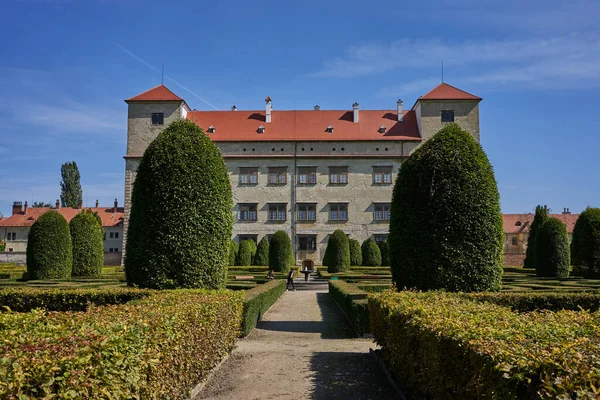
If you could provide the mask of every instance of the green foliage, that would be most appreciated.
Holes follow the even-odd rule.
[[[288,272],[291,265],[293,265],[292,259],[293,259],[291,240],[285,231],[279,230],[271,237],[271,240],[269,246],[269,267],[276,272]]]
[[[73,257],[72,256],[72,242],[68,224],[64,217],[56,211],[49,211],[40,216],[32,225],[29,233],[26,257],[27,261],[27,272],[29,279],[47,280],[50,279],[65,279],[71,277]]]
[[[381,265],[385,266],[389,266],[390,265],[389,244],[387,239],[382,242],[380,247],[382,260]]]
[[[522,312],[529,312],[539,310],[545,310],[556,311],[565,310],[580,311],[581,309],[596,312],[600,307],[600,292],[592,293],[578,293],[540,292],[497,293],[484,292],[480,293],[471,293],[464,295],[468,298],[473,300],[490,302],[501,306],[508,307],[515,311]]]
[[[78,207],[83,201],[81,184],[80,183],[80,174],[76,162],[74,161],[62,164],[61,169],[61,177],[62,179],[60,183],[61,189],[61,203],[63,207]]]
[[[362,266],[381,266],[382,259],[380,250],[377,244],[373,238],[369,238],[364,241],[361,248],[362,252]]]
[[[28,313],[0,313],[0,331],[6,351],[0,361],[0,398],[42,398],[81,399],[112,398],[116,399],[139,398],[147,399],[154,398],[168,399],[185,398],[196,384],[206,379],[209,372],[234,346],[240,329],[244,292],[182,290],[159,292],[146,298],[124,304],[90,308],[87,312],[51,313],[38,309]]]
[[[236,266],[248,266],[252,265],[253,249],[254,241],[251,239],[247,239],[241,241],[239,245],[239,249],[236,261]]]
[[[327,256],[327,262],[328,272],[333,273],[346,271],[350,266],[350,255],[349,242],[346,234],[341,230],[336,230],[329,238],[326,252]]]
[[[355,239],[349,239],[350,261],[350,265],[353,266],[361,266],[362,264],[362,251],[360,243]]]
[[[536,246],[538,235],[540,228],[543,224],[549,217],[548,213],[548,209],[544,206],[538,205],[536,208],[534,218],[529,231],[527,244],[526,255],[524,262],[524,268],[536,268]]]
[[[244,304],[241,336],[244,337],[248,335],[256,326],[257,322],[260,321],[263,315],[279,298],[286,291],[286,284],[284,280],[274,280],[246,291],[245,295]]]
[[[73,265],[72,270],[72,276],[100,276],[104,262],[103,230],[100,217],[89,209],[78,214],[70,221],[69,225],[72,242]]]
[[[218,148],[194,122],[186,120],[178,120],[169,125],[147,148],[140,162],[132,194],[132,203],[127,242],[125,269],[128,283],[142,287],[162,289],[184,287],[221,288],[225,286],[229,247],[232,228],[232,198],[230,182],[224,161]]]
[[[573,231],[573,239],[571,245],[571,250],[572,264],[580,269],[586,277],[593,278],[600,278],[600,208],[588,208],[582,212],[578,218]]]
[[[228,255],[229,266],[235,266],[235,261],[237,257],[239,249],[239,247],[237,243],[233,241],[230,242],[230,247]]]
[[[259,242],[253,262],[254,266],[265,266],[269,265],[269,241],[265,235]]]
[[[372,331],[376,342],[383,347],[383,354],[392,373],[410,398],[461,399],[499,399],[596,398],[600,384],[600,362],[597,356],[600,350],[600,344],[595,340],[600,324],[597,313],[582,311],[533,312],[519,313],[490,302],[468,300],[463,294],[432,292],[388,292],[368,295]]]
[[[34,201],[32,205],[33,208],[52,207],[52,205],[48,203],[46,203],[42,201]]]
[[[5,251],[6,243],[4,242],[0,242],[0,252],[4,252]]]
[[[391,267],[394,281],[398,288],[416,288],[421,290],[442,289],[453,291],[469,291],[500,290],[503,264],[503,224],[499,201],[499,195],[492,167],[482,148],[470,135],[456,124],[448,124],[415,151],[402,165],[395,184],[392,198],[389,243]]]
[[[536,240],[536,250],[535,254],[536,276],[564,278],[568,277],[570,268],[570,260],[569,239],[565,224],[557,218],[549,217],[541,226],[538,232]]]
[[[367,297],[368,293],[360,289],[355,285],[342,281],[329,281],[329,293],[342,309],[350,321],[355,331],[360,335],[370,332],[369,319],[369,313],[367,305]]]

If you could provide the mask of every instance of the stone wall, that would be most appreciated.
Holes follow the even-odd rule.
[[[15,263],[19,266],[26,265],[26,252],[0,252],[0,263]]]
[[[504,256],[504,265],[507,266],[522,266],[524,265],[525,253],[505,253]]]
[[[454,110],[454,121],[463,129],[471,133],[477,142],[480,142],[479,115],[478,101],[463,100],[461,101],[441,100],[421,101],[417,105],[418,110],[417,114],[421,116],[420,121],[420,125],[422,140],[425,141],[430,138],[441,129],[446,124],[441,122],[441,114],[442,110]]]
[[[119,252],[105,252],[104,255],[104,265],[109,266],[117,266],[121,265],[121,253]]]

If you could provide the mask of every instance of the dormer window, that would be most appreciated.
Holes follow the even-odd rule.
[[[379,128],[378,132],[383,134],[384,133],[386,132],[386,128],[385,125],[383,125]]]
[[[152,125],[163,125],[164,123],[164,113],[152,113],[151,119],[152,121]]]
[[[208,133],[212,133],[211,134],[215,132],[215,128],[212,124],[208,129]]]
[[[517,221],[515,224],[515,226],[521,226],[522,224],[522,222],[521,221]]]
[[[265,129],[266,128],[262,125],[260,125],[257,131],[260,134],[264,133]]]
[[[326,128],[326,132],[329,133],[333,133],[333,127],[334,126],[330,125]]]

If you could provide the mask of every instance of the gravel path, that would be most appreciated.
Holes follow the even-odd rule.
[[[238,346],[215,374],[210,378],[205,387],[194,400],[207,399],[371,399],[396,399],[395,393],[369,354],[369,348],[375,346],[371,339],[358,339],[354,337],[344,317],[327,292],[307,291],[286,292],[274,306],[264,315],[263,319],[248,337],[239,341]]]

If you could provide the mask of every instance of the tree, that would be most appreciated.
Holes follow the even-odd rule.
[[[389,243],[391,269],[394,282],[399,289],[406,287],[422,290],[443,289],[449,291],[500,291],[503,268],[503,224],[499,201],[499,195],[493,169],[484,151],[469,133],[453,123],[445,126],[436,134],[420,146],[402,165],[395,183],[392,198]]]
[[[570,255],[568,234],[564,223],[556,217],[549,217],[543,223],[539,229],[536,240],[535,253],[536,275],[543,277],[553,277],[564,278],[568,277],[570,268]]]
[[[330,236],[328,241],[327,262],[328,272],[333,273],[342,272],[348,270],[350,265],[350,250],[347,236],[343,231],[338,229]]]
[[[269,246],[269,267],[276,272],[282,272],[287,273],[291,265],[293,264],[292,259],[292,247],[290,238],[285,231],[279,230],[272,237]]]
[[[258,245],[254,260],[254,266],[265,266],[269,265],[269,241],[265,235],[260,241]]]
[[[164,289],[175,288],[200,288],[217,289],[225,286],[232,227],[232,193],[227,169],[219,149],[193,121],[179,120],[170,124],[147,148],[140,162],[132,194],[132,202],[127,241],[127,251],[125,261],[125,270],[128,284],[148,288]]]
[[[524,262],[524,268],[536,268],[536,262],[535,258],[536,254],[536,242],[538,233],[541,226],[548,218],[548,210],[546,206],[537,205],[535,212],[535,215],[529,231],[528,239],[527,243],[526,256]]]
[[[252,265],[252,253],[254,241],[251,239],[242,240],[239,244],[239,249],[236,261],[236,266],[248,266]]]
[[[238,249],[238,244],[236,243],[232,240],[230,243],[230,248],[228,256],[229,266],[235,266],[235,260],[236,260],[239,248]]]
[[[362,266],[380,266],[382,261],[381,254],[379,247],[373,238],[369,238],[363,242],[361,250],[362,252]]]
[[[349,239],[350,259],[350,265],[353,266],[361,266],[362,264],[362,251],[360,243],[355,239]]]
[[[40,201],[41,202],[36,201],[35,203],[34,201],[32,207],[34,208],[51,207],[52,207],[51,204]]]
[[[381,260],[381,265],[386,266],[390,266],[389,247],[388,241],[387,239],[382,242],[380,248],[381,252],[381,256],[382,262]]]
[[[100,276],[104,262],[103,230],[101,220],[98,214],[88,209],[78,214],[70,221],[69,225],[72,242],[73,265],[72,270],[72,276]]]
[[[29,279],[37,280],[60,279],[66,279],[71,276],[73,259],[72,256],[72,242],[68,224],[65,218],[57,211],[50,211],[40,216],[32,225],[29,232],[26,257],[27,261],[27,275]]]
[[[73,161],[62,164],[61,169],[61,175],[62,179],[60,183],[61,189],[61,203],[63,207],[78,207],[83,201],[82,194],[82,190],[80,182],[80,174],[76,162]]]
[[[584,275],[589,278],[600,278],[600,208],[592,208],[588,207],[579,216],[574,227],[571,248],[571,252],[572,264],[584,272]]]

